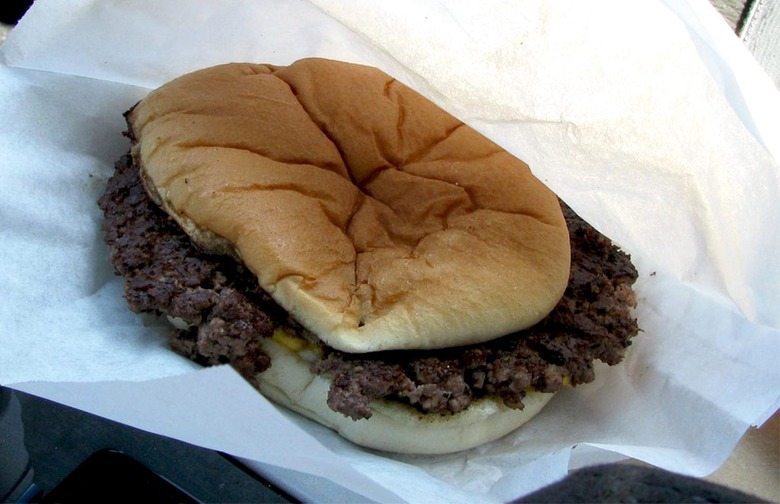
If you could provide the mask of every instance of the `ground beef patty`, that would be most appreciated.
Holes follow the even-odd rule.
[[[313,371],[333,378],[328,399],[329,407],[354,419],[371,417],[371,401],[382,398],[404,402],[424,412],[459,412],[481,396],[498,394],[509,407],[522,408],[522,400],[529,389],[554,393],[567,383],[574,385],[593,381],[593,362],[597,359],[612,365],[618,363],[639,328],[630,311],[636,301],[631,287],[638,275],[628,256],[562,204],[571,235],[572,263],[570,282],[562,299],[550,315],[534,327],[487,343],[445,350],[379,352],[370,354],[346,354],[322,345],[320,360],[313,364]],[[166,314],[178,327],[171,336],[172,349],[204,365],[230,363],[249,380],[272,365],[268,356],[260,350],[259,338],[270,336],[277,327],[306,336],[306,331],[299,326],[259,287],[253,274],[230,258],[208,254],[198,249],[175,223],[151,201],[144,190],[129,154],[120,159],[99,204],[105,215],[103,228],[115,268],[125,279],[125,297],[132,311]]]

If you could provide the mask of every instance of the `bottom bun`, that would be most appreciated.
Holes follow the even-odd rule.
[[[474,402],[465,410],[457,414],[424,413],[404,404],[381,400],[372,403],[373,414],[370,419],[353,420],[328,408],[327,398],[331,380],[310,372],[310,363],[297,354],[269,338],[263,338],[263,350],[272,358],[272,367],[256,376],[260,391],[269,399],[336,431],[343,437],[362,446],[390,452],[414,454],[444,454],[472,448],[499,438],[521,426],[537,414],[552,397],[553,393],[529,392],[523,401],[525,407],[521,410],[509,408],[498,398],[483,398]]]

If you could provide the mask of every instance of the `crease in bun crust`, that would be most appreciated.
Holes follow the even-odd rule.
[[[638,330],[633,285],[638,275],[628,256],[586,222],[531,174],[529,167],[402,84],[374,68],[310,58],[285,67],[237,63],[208,68],[181,77],[152,92],[125,114],[132,149],[118,161],[98,204],[104,213],[103,229],[116,272],[124,277],[125,299],[133,312],[162,314],[173,324],[170,348],[202,365],[229,364],[267,397],[334,430],[346,438],[366,447],[403,453],[449,453],[493,441],[526,423],[561,389],[594,381],[594,361],[618,365]]]
[[[260,286],[300,323],[329,346],[345,352],[447,348],[487,341],[532,326],[544,318],[558,303],[569,281],[570,250],[568,230],[556,196],[530,173],[528,166],[404,85],[373,68],[321,59],[305,59],[286,67],[237,63],[214,67],[183,76],[150,93],[127,116],[134,142],[133,155],[150,195],[203,249],[235,257],[257,276]]]

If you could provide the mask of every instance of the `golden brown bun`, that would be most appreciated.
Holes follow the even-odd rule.
[[[448,347],[485,341],[531,326],[548,314],[562,295],[568,280],[570,257],[568,233],[556,196],[531,174],[528,166],[410,89],[376,69],[328,60],[307,58],[287,67],[247,64],[221,65],[186,75],[154,91],[135,108],[127,119],[138,142],[133,152],[151,194],[201,246],[238,257],[256,274],[262,287],[295,318],[332,347],[349,352]]]
[[[327,404],[328,391],[331,383],[329,378],[312,374],[309,363],[269,338],[264,338],[261,344],[274,363],[270,368],[256,376],[257,385],[264,396],[337,432],[343,437],[359,445],[379,450],[411,454],[444,454],[472,448],[500,438],[520,427],[536,415],[553,397],[555,393],[528,392],[523,400],[524,408],[520,410],[508,408],[498,396],[481,398],[473,403],[465,410],[456,414],[421,413],[409,406],[396,402],[377,400],[372,403],[373,416],[355,421],[329,408]]]

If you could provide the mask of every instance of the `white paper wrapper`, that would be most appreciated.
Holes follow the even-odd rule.
[[[565,475],[569,468],[623,455],[686,474],[705,475],[720,466],[749,425],[763,422],[780,405],[780,262],[776,258],[780,245],[780,172],[778,168],[780,96],[704,0],[482,2],[305,2],[100,0],[39,0],[1,48],[6,65],[0,66],[0,219],[1,239],[0,382],[135,426],[256,461],[324,477],[373,500],[496,502],[517,497]],[[537,174],[584,217],[631,254],[640,271],[638,319],[643,330],[621,366],[599,368],[595,383],[562,392],[533,422],[504,439],[468,452],[441,457],[388,456],[359,449],[311,422],[277,411],[228,368],[202,370],[166,349],[164,324],[127,311],[100,232],[101,217],[95,204],[116,159],[126,150],[121,113],[153,88],[182,73],[215,63],[245,61],[285,64],[305,56],[321,56],[375,65],[398,77],[525,160]]]

